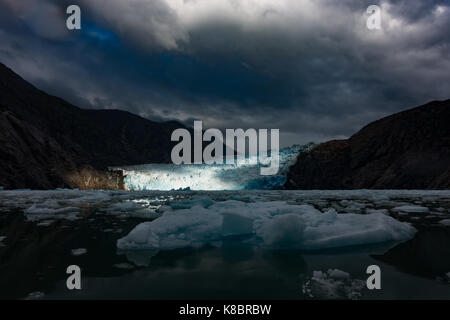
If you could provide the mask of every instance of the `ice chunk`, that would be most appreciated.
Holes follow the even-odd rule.
[[[87,253],[87,249],[83,248],[76,248],[78,249],[73,249],[71,250],[71,254],[74,256],[78,256],[83,255]]]
[[[445,219],[443,220],[442,220],[438,223],[445,225],[446,226],[450,226],[450,219]]]
[[[348,279],[350,276],[350,274],[341,270],[337,269],[329,269],[327,273],[328,273],[328,276],[334,279]]]
[[[158,235],[154,232],[148,222],[140,224],[136,227],[129,233],[127,237],[118,240],[118,247],[121,249],[138,249],[155,248],[159,248],[159,239]]]
[[[313,250],[392,241],[403,241],[412,238],[416,230],[407,223],[398,221],[382,213],[361,214],[339,214],[333,209],[322,212],[309,205],[295,205],[280,201],[259,202],[251,203],[233,200],[216,202],[207,208],[198,205],[188,209],[165,211],[162,216],[152,221],[141,223],[126,236],[118,240],[117,245],[119,249],[133,250],[140,249],[168,249],[192,246],[198,246],[223,240],[223,236],[236,235],[246,235],[251,237],[254,244],[271,247],[287,247],[308,250]]]
[[[76,207],[68,207],[52,208],[40,205],[33,204],[33,205],[24,211],[28,220],[33,221],[46,220],[50,218],[60,218],[70,220],[75,220],[79,218],[76,214],[80,212],[80,209]]]
[[[37,222],[37,226],[49,226],[55,221],[53,220],[46,220],[42,221],[38,223]]]
[[[214,204],[214,201],[206,197],[202,198],[193,197],[192,199],[173,202],[168,205],[173,209],[189,209],[197,205],[206,208]]]
[[[352,214],[340,214],[335,217],[318,216],[315,222],[315,226],[309,226],[305,229],[303,242],[301,245],[302,249],[312,250],[350,246],[391,241],[403,241],[412,238],[416,231],[413,227],[406,223],[400,222],[390,217],[380,213],[373,213],[364,215]]]
[[[213,210],[209,210],[200,206],[195,206],[190,209],[167,211],[159,218],[149,222],[145,222],[140,224],[136,227],[125,237],[118,240],[118,249],[146,249],[161,248],[166,249],[183,247],[200,245],[217,239],[221,233],[222,221],[222,216]]]
[[[25,300],[38,300],[44,298],[45,294],[43,292],[37,291],[35,292],[33,292],[27,295],[27,297],[25,297]]]
[[[265,244],[270,246],[285,247],[294,246],[302,242],[305,228],[305,223],[303,218],[297,214],[283,214],[275,216],[271,219],[267,219],[263,221],[262,225],[258,228],[257,233],[263,240]]]
[[[370,214],[373,213],[379,213],[387,215],[389,215],[389,211],[386,209],[366,209],[366,213]]]
[[[248,217],[233,213],[223,213],[222,232],[222,236],[242,235],[251,234],[253,233],[253,219]]]
[[[429,211],[430,210],[426,207],[413,205],[405,205],[403,206],[399,206],[392,209],[394,211],[396,211],[408,213],[428,213]]]
[[[126,263],[119,263],[112,266],[119,269],[132,269],[135,267],[132,264],[128,263],[124,262]]]
[[[118,215],[122,217],[135,217],[148,219],[152,219],[157,217],[161,214],[157,211],[161,205],[152,203],[148,201],[144,201],[143,199],[131,199],[133,200],[128,200],[117,203],[112,204],[105,208],[102,208],[102,212],[104,212],[109,215]]]
[[[128,251],[121,252],[119,249],[118,254],[125,254],[128,261],[132,262],[135,266],[142,267],[150,266],[149,265],[152,257],[156,255],[159,251],[158,249],[152,249],[148,250]]]

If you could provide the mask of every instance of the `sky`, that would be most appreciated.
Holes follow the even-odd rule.
[[[205,128],[255,128],[280,129],[280,146],[347,138],[367,124],[384,116],[432,101],[450,98],[450,0],[178,0],[0,0],[0,61],[39,88],[83,108],[109,108],[126,110],[155,121],[178,120],[191,127],[194,120],[202,120]],[[66,7],[75,3],[81,8],[81,30],[67,30],[66,25]],[[381,30],[369,30],[366,26],[367,17],[366,8],[377,4],[381,9]]]

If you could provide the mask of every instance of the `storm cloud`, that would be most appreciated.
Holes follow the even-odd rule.
[[[383,116],[433,100],[449,99],[450,93],[450,1],[419,1],[397,0],[384,1],[278,0],[114,0],[77,1],[82,13],[82,31],[68,31],[65,27],[65,8],[73,1],[22,1],[0,0],[0,60],[37,86],[50,93],[60,96],[77,105],[88,108],[116,108],[130,111],[155,120],[176,119],[191,125],[193,119],[203,120],[206,127],[231,128],[280,128],[282,145],[347,137],[369,122]],[[366,7],[373,4],[381,6],[382,30],[368,30]]]

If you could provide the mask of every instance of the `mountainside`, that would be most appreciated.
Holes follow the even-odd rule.
[[[335,140],[318,145],[308,152],[300,154],[295,164],[290,169],[285,188],[291,189],[446,189],[450,188],[450,100],[444,101],[434,101],[419,107],[392,115],[369,124],[347,140]]]
[[[120,172],[106,172],[108,166],[150,163],[164,163],[170,161],[170,154],[173,144],[170,140],[172,131],[183,126],[179,123],[173,121],[161,123],[151,121],[125,111],[113,110],[90,110],[78,108],[59,98],[44,93],[27,82],[0,62],[0,138],[0,186],[7,188],[27,188],[44,189],[57,187],[119,189],[124,187]]]

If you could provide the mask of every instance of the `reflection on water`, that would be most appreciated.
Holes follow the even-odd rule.
[[[420,230],[414,238],[406,242],[399,244],[382,255],[373,255],[377,259],[396,266],[399,270],[416,275],[430,278],[443,277],[450,271],[450,228],[434,227],[430,227]]]
[[[306,299],[311,298],[302,291],[302,287],[314,270],[340,269],[351,274],[352,279],[366,280],[365,266],[386,262],[396,267],[383,264],[383,292],[370,292],[366,289],[361,290],[362,298],[406,298],[416,289],[417,295],[411,297],[434,298],[450,298],[450,285],[438,281],[434,278],[449,269],[448,251],[442,243],[448,243],[450,232],[445,229],[434,230],[430,229],[421,230],[413,240],[397,245],[389,250],[389,244],[366,246],[310,253],[303,253],[293,250],[264,250],[245,245],[238,239],[230,239],[223,242],[221,247],[188,248],[157,252],[145,250],[139,251],[117,252],[116,240],[131,230],[140,221],[131,219],[120,223],[121,232],[115,232],[118,223],[117,218],[100,216],[90,220],[74,221],[57,221],[49,227],[39,227],[17,215],[8,215],[8,219],[3,218],[2,223],[7,222],[15,234],[14,245],[1,249],[0,298],[22,298],[33,292],[45,292],[44,299],[60,298],[65,299],[195,299],[199,298],[226,299]],[[82,267],[82,291],[67,291],[65,284],[66,277],[65,268],[72,263]],[[80,256],[71,256],[71,248],[86,247],[87,253]],[[318,294],[312,298],[333,298],[329,296]],[[410,272],[419,278],[408,276]],[[114,231],[103,232],[108,228]],[[424,291],[424,285],[430,289]]]

